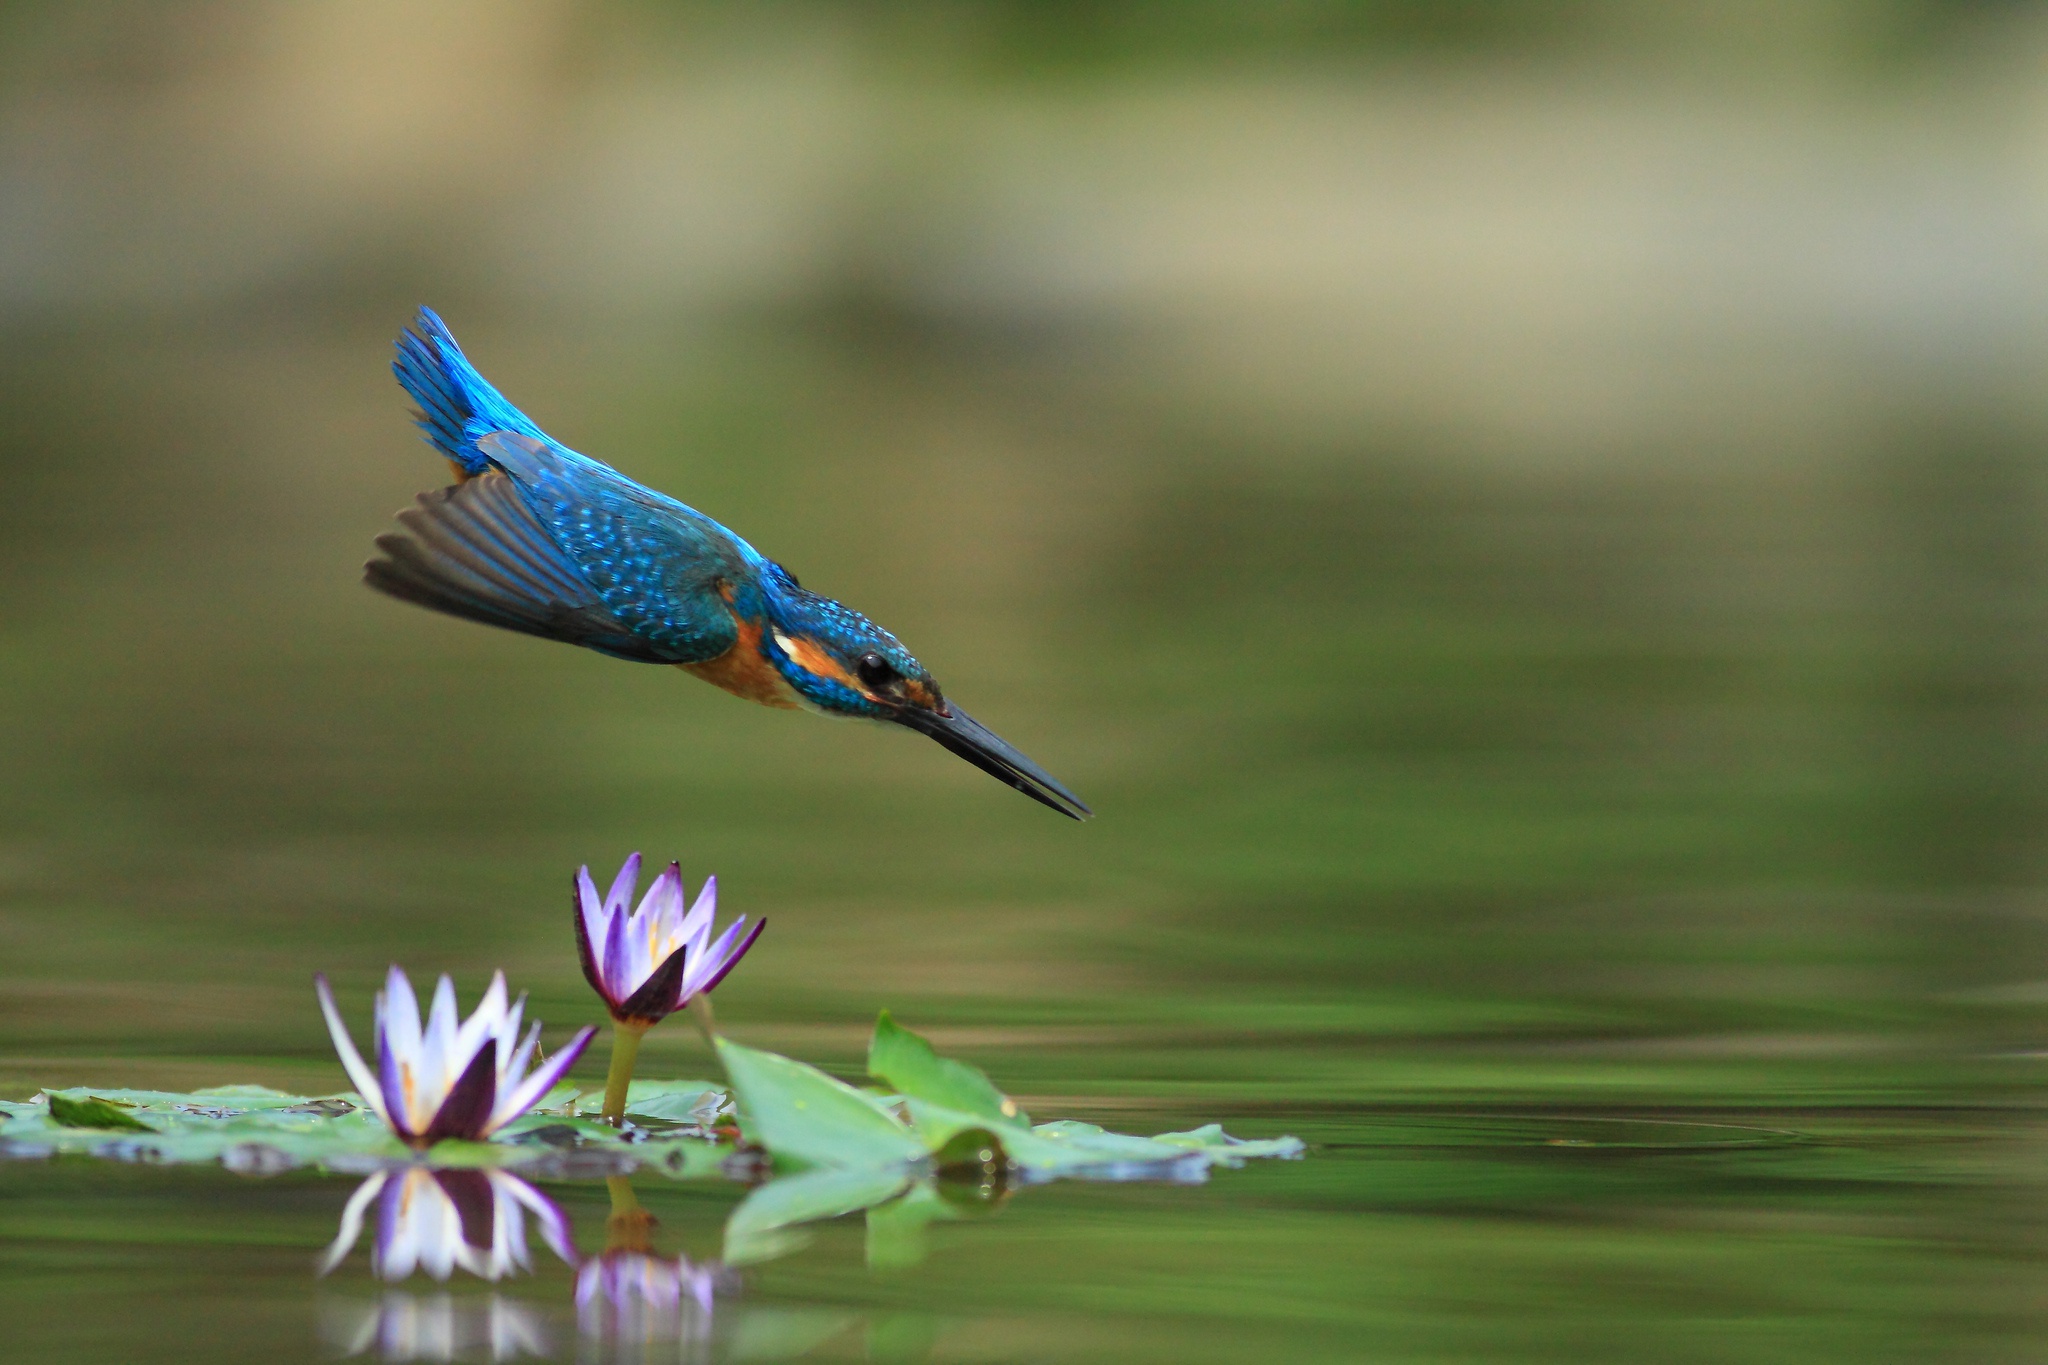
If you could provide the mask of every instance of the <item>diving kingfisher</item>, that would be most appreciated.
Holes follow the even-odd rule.
[[[394,597],[466,619],[585,647],[624,660],[677,666],[743,698],[767,705],[899,724],[924,735],[1035,800],[1078,821],[1093,813],[1073,792],[944,697],[936,681],[894,636],[857,611],[802,588],[794,575],[711,518],[556,442],[483,380],[435,312],[424,307],[397,344],[393,373],[418,404],[417,425],[453,468],[456,483],[421,495],[375,543],[382,554],[364,567],[368,585]]]

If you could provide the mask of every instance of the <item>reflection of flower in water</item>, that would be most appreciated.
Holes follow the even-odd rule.
[[[530,1305],[494,1294],[484,1299],[460,1299],[445,1293],[419,1297],[402,1291],[389,1291],[375,1304],[351,1304],[329,1311],[323,1335],[329,1344],[349,1357],[374,1351],[386,1361],[451,1361],[477,1357],[496,1362],[553,1355],[553,1343],[540,1313]]]
[[[585,1262],[577,1274],[576,1297],[579,1327],[586,1336],[611,1339],[622,1345],[666,1341],[693,1342],[710,1340],[715,1294],[725,1271],[715,1264],[694,1267],[687,1257],[667,1258],[641,1251],[608,1251]]]
[[[584,1261],[578,1270],[575,1295],[579,1329],[584,1336],[622,1351],[670,1342],[684,1348],[688,1359],[706,1352],[713,1332],[715,1298],[730,1280],[730,1272],[714,1261],[694,1266],[687,1256],[665,1257],[652,1247],[648,1233],[656,1220],[639,1205],[627,1179],[617,1176],[608,1180],[612,1201],[605,1253]]]
[[[348,1201],[337,1237],[320,1262],[323,1275],[340,1263],[359,1238],[370,1201],[377,1200],[377,1233],[372,1255],[373,1270],[385,1280],[402,1280],[418,1268],[437,1280],[446,1280],[457,1267],[490,1281],[532,1266],[525,1233],[526,1213],[537,1217],[542,1238],[557,1256],[573,1265],[578,1260],[565,1215],[553,1202],[519,1177],[500,1170],[439,1170],[413,1167],[372,1174]]]

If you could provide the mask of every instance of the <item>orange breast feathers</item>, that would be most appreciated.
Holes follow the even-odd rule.
[[[781,709],[799,709],[800,698],[762,653],[761,644],[763,625],[759,620],[736,619],[738,639],[726,652],[711,660],[678,666],[700,678],[745,699]]]

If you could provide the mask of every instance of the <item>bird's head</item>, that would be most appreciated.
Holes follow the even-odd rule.
[[[952,752],[1036,800],[1077,820],[1089,817],[1090,809],[1048,773],[945,698],[937,681],[893,635],[851,607],[805,590],[781,566],[774,566],[760,651],[807,706],[826,714],[894,723],[927,735]]]

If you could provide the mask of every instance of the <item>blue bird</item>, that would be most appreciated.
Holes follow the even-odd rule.
[[[1032,761],[948,701],[931,675],[894,636],[848,606],[804,589],[793,575],[716,521],[554,441],[478,374],[438,316],[424,307],[398,343],[393,373],[418,404],[417,425],[455,471],[454,485],[422,494],[375,543],[383,555],[364,566],[368,585],[394,597],[470,620],[581,646],[624,660],[678,666],[740,697],[770,706],[895,723],[920,733],[1028,796],[1076,820],[1092,814],[1086,804]]]

